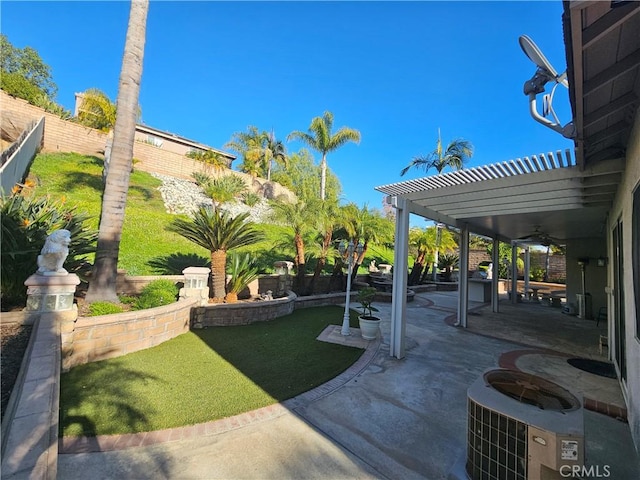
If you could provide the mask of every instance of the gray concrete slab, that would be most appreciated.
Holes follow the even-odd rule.
[[[407,305],[407,356],[400,361],[389,356],[390,305],[377,305],[382,319],[383,344],[369,365],[343,386],[320,398],[299,406],[280,416],[216,435],[118,451],[59,455],[59,479],[101,478],[252,479],[344,478],[445,479],[466,452],[466,390],[484,370],[498,367],[500,358],[507,352],[522,349],[522,344],[473,334],[474,320],[492,323],[502,334],[514,330],[516,340],[538,341],[527,326],[524,336],[505,323],[511,318],[525,321],[524,308],[493,320],[485,307],[481,308],[478,316],[470,316],[470,330],[451,327],[443,320],[455,312],[456,292],[431,292],[417,295],[415,301]],[[640,478],[640,470],[627,425],[604,415],[586,412],[587,460],[590,465],[607,465],[621,476],[609,477],[623,480]],[[571,376],[559,367],[545,366],[547,355],[520,357],[523,369],[538,369],[539,373],[560,374],[555,378],[565,379]],[[596,395],[619,388],[616,384],[591,379],[580,387]],[[541,342],[545,348],[561,347],[569,342],[565,336],[554,341],[552,327]],[[578,341],[575,351],[589,347],[589,340]],[[578,337],[580,324],[570,334]],[[561,330],[562,318],[553,320]],[[484,324],[481,328],[485,335],[491,333]]]

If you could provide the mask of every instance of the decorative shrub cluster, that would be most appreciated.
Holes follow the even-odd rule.
[[[178,293],[178,288],[171,280],[160,279],[152,282],[145,286],[134,305],[134,309],[139,310],[152,308],[169,304],[176,301]]]

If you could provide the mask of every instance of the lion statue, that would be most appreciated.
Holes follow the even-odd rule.
[[[48,236],[37,260],[38,269],[36,273],[42,275],[64,275],[69,273],[62,267],[69,253],[68,247],[71,241],[71,235],[69,231],[64,229],[60,229],[53,232]]]

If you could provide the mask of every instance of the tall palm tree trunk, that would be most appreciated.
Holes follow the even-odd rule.
[[[324,201],[325,200],[326,182],[326,171],[327,169],[326,154],[323,154],[322,159],[320,164],[321,170],[321,192],[320,190],[321,200]]]
[[[296,258],[295,256],[297,271],[297,286],[299,294],[305,294],[305,261],[304,242],[301,234],[296,233],[294,240],[296,251]]]
[[[211,297],[213,302],[218,303],[222,303],[226,294],[226,259],[227,255],[226,250],[218,250],[211,252]]]
[[[88,301],[117,301],[116,286],[118,257],[132,162],[139,93],[142,71],[149,0],[132,0],[119,85],[116,120],[109,166],[104,189],[96,255],[90,285],[86,297]]]

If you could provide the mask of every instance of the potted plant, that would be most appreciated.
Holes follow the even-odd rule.
[[[366,287],[358,291],[357,301],[360,303],[362,311],[361,315],[359,317],[359,324],[361,335],[364,339],[371,340],[376,339],[380,327],[381,319],[373,315],[373,312],[379,311],[372,304],[376,294],[376,289],[372,287]]]

